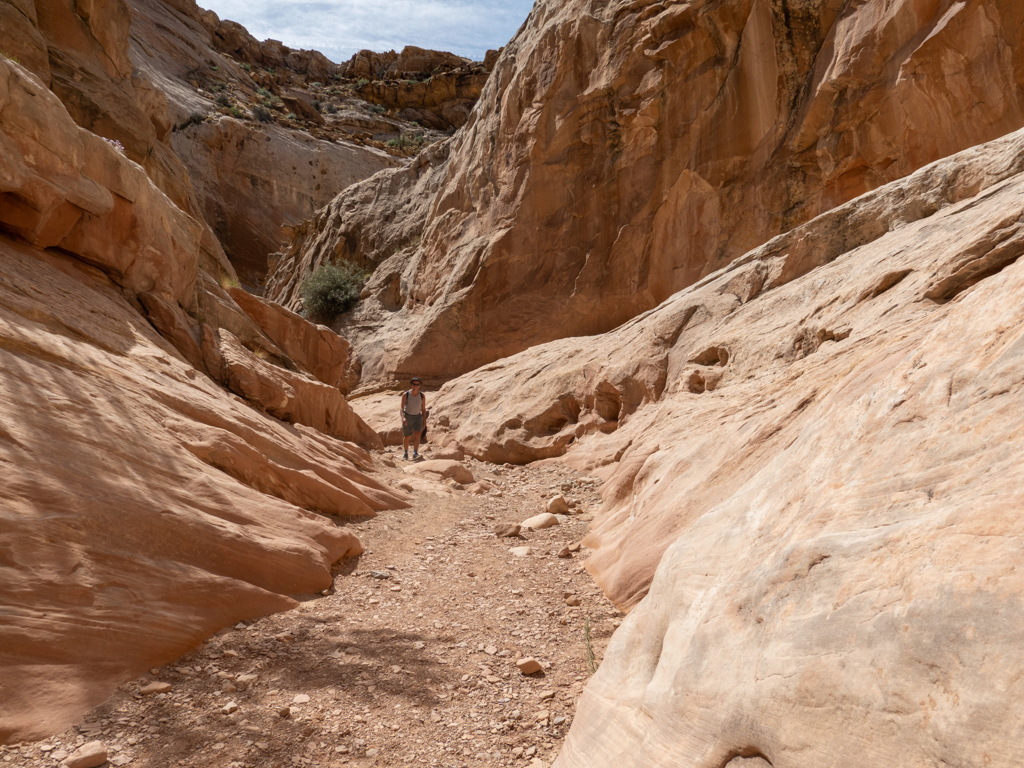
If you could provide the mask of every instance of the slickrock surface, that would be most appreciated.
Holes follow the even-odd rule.
[[[300,507],[346,517],[404,505],[403,497],[365,474],[371,460],[359,450],[310,430],[290,430],[239,402],[179,358],[114,288],[66,261],[46,264],[24,247],[0,243],[0,349],[4,397],[0,406],[0,462],[4,467],[0,529],[0,603],[7,618],[0,624],[0,740],[44,737],[66,727],[125,678],[180,655],[223,626],[293,606],[289,595],[327,588],[332,563],[361,549],[354,533]]]
[[[285,425],[254,410],[209,379],[194,314],[217,303],[221,310],[207,313],[202,333],[235,337],[214,315],[248,338],[234,346],[238,354],[290,377],[289,407],[314,408],[295,383],[330,390],[338,403],[324,429],[376,444],[376,436],[348,407],[340,391],[303,376],[294,363],[276,352],[272,364],[256,358],[274,346],[202,269],[204,228],[157,189],[142,169],[105,141],[75,125],[62,103],[23,68],[0,58],[0,232],[0,249],[0,533],[0,742],[44,737],[67,727],[126,678],[178,656],[223,626],[292,607],[292,595],[329,587],[332,564],[363,549],[355,535],[326,516],[371,517],[377,510],[407,507],[406,496],[374,479],[369,453],[306,427]]]
[[[733,756],[761,757],[773,765],[821,766],[841,755],[844,766],[923,763],[1014,766],[1024,760],[1023,721],[1014,703],[1024,692],[1024,629],[1019,458],[1022,450],[1021,297],[1024,292],[1024,131],[943,161],[831,212],[761,247],[653,311],[604,336],[555,342],[452,381],[435,396],[435,419],[449,419],[450,439],[478,457],[519,461],[565,454],[565,462],[605,477],[604,505],[585,543],[595,551],[586,568],[619,607],[635,609],[613,640],[604,666],[588,687],[558,766],[724,766]]]
[[[353,325],[378,324],[372,343],[386,352],[365,360],[370,379],[410,373],[441,378],[464,372],[547,340],[606,332],[771,238],[840,203],[957,151],[1024,126],[1024,8],[1017,0],[773,3],[764,0],[676,2],[541,2],[499,59],[468,125],[455,137],[441,186],[411,222],[405,186],[419,181],[405,172],[389,172],[386,192],[363,217],[353,218],[348,204],[335,205],[294,257],[281,261],[279,283],[298,280],[329,253],[317,237],[330,231],[335,246],[387,257],[400,253],[384,244],[397,238],[372,222],[394,220],[399,228],[423,233],[388,270],[399,276],[397,298],[391,282],[381,284]],[[295,292],[280,284],[271,296],[294,301]],[[352,189],[351,202],[366,190]]]
[[[485,465],[470,459],[466,469],[488,479],[504,495],[477,497],[463,492],[445,500],[418,493],[413,508],[352,525],[368,552],[335,570],[334,587],[328,596],[306,596],[294,611],[236,625],[187,655],[123,685],[108,702],[89,712],[79,725],[40,743],[0,749],[0,765],[10,762],[22,768],[49,768],[86,741],[103,740],[115,766],[146,768],[179,765],[213,768],[305,765],[325,768],[414,765],[460,767],[548,765],[560,748],[583,685],[590,675],[586,634],[588,625],[596,664],[621,617],[580,568],[585,551],[571,558],[557,558],[558,550],[583,535],[588,525],[581,517],[553,530],[524,533],[535,554],[522,560],[508,554],[509,539],[497,539],[490,529],[541,506],[552,493],[565,492],[589,511],[598,501],[595,482],[561,466],[530,469]],[[543,672],[525,677],[516,666],[517,658],[538,658]],[[141,690],[156,681],[171,684],[169,693],[143,696]],[[399,481],[401,468],[383,471],[386,482]],[[579,596],[581,607],[566,606],[565,594]]]

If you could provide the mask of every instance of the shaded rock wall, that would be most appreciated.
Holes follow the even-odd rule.
[[[0,392],[0,464],[5,470],[0,492],[0,726],[0,743],[37,739],[65,729],[126,679],[171,660],[223,626],[295,606],[291,595],[325,589],[332,584],[331,565],[362,550],[358,538],[326,516],[373,516],[376,510],[407,506],[406,497],[375,480],[370,454],[331,435],[379,446],[379,438],[351,411],[339,390],[307,375],[303,367],[335,369],[328,354],[288,345],[302,365],[283,352],[202,268],[204,226],[158,189],[142,167],[74,121],[59,99],[25,68],[0,57]],[[321,333],[293,315],[272,329],[285,341]],[[262,412],[276,413],[296,424],[289,427]],[[221,387],[223,381],[254,406]]]
[[[580,2],[539,4],[499,59],[471,120],[454,140],[444,182],[424,211],[422,241],[404,263],[400,308],[377,319],[378,307],[363,309],[380,326],[374,343],[386,348],[387,367],[367,369],[369,377],[400,378],[411,372],[437,377],[452,376],[550,339],[607,331],[771,238],[845,201],[940,158],[1024,126],[1021,5],[1009,0],[860,3],[747,0],[735,3]],[[341,239],[365,224],[324,220],[317,232],[295,242],[295,257],[280,264],[277,297],[295,296],[284,284],[299,279],[324,257],[316,237],[332,228]],[[373,218],[402,217],[405,191],[379,199]],[[411,180],[392,172],[394,188]]]
[[[633,611],[613,637],[599,671],[586,688],[557,767],[675,765],[718,768],[741,756],[787,767],[945,764],[1015,766],[1024,758],[1024,719],[1013,703],[1023,692],[1022,521],[1019,510],[1024,329],[1017,301],[1024,291],[1024,131],[942,161],[836,209],[753,251],[607,335],[557,341],[501,361],[448,383],[434,399],[434,437],[495,461],[555,457],[603,477],[605,503],[585,544],[595,551],[585,566],[617,604]]]

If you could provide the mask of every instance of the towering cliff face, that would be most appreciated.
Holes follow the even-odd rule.
[[[940,162],[834,210],[749,253],[611,333],[546,344],[451,381],[434,397],[434,438],[498,462],[555,457],[603,477],[605,503],[585,544],[594,551],[585,566],[617,604],[631,610],[586,689],[556,768],[679,766],[721,768],[913,765],[1018,766],[1024,759],[1024,714],[1015,703],[1024,693],[1021,480],[1024,326],[1019,306],[1024,287],[1024,131]]]
[[[132,0],[131,52],[141,71],[166,98],[170,124],[169,145],[187,169],[196,195],[198,211],[213,228],[243,280],[250,285],[259,285],[267,275],[267,256],[280,248],[287,238],[287,229],[301,223],[345,188],[383,169],[401,165],[401,160],[375,148],[334,141],[332,136],[315,136],[306,131],[232,117],[214,99],[219,98],[232,105],[259,104],[258,90],[264,84],[287,96],[289,86],[263,80],[251,64],[282,70],[277,76],[285,83],[324,80],[337,73],[338,67],[316,52],[292,51],[270,41],[259,43],[237,24],[222,21],[193,2],[170,3],[163,0]],[[312,107],[307,107],[316,118],[321,117]],[[250,118],[248,110],[237,114]]]
[[[379,439],[350,409],[337,386],[348,370],[348,346],[298,317],[255,305],[246,313],[203,268],[206,226],[173,203],[140,167],[110,143],[77,125],[55,94],[27,69],[0,56],[0,393],[0,616],[0,743],[39,738],[65,729],[127,678],[177,657],[223,626],[294,606],[292,595],[326,589],[332,584],[331,565],[362,550],[358,538],[327,516],[373,516],[377,510],[407,506],[406,498],[375,480],[370,454],[353,443],[376,446]]]
[[[294,301],[294,282],[320,261],[350,247],[353,233],[363,237],[355,256],[398,257],[403,267],[397,302],[390,281],[370,284],[374,294],[352,325],[377,324],[374,345],[385,350],[371,376],[415,373],[445,378],[553,338],[604,332],[658,303],[762,242],[830,208],[937,159],[1024,126],[1024,8],[1010,0],[866,3],[769,1],[657,3],[572,1],[567,3],[541,2],[500,58],[472,119],[454,140],[442,183],[428,204],[410,212],[402,186],[416,181],[396,172],[372,211],[354,221],[344,200],[334,207],[348,218],[321,216],[318,228],[300,237],[278,268],[274,296]],[[394,252],[366,240],[369,216],[422,232],[422,240]]]

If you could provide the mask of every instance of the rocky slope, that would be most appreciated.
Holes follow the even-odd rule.
[[[407,505],[406,496],[374,479],[370,454],[353,443],[379,447],[379,438],[353,413],[337,385],[350,367],[348,346],[298,317],[242,309],[202,266],[208,228],[169,199],[117,146],[78,126],[55,94],[24,67],[0,57],[0,390],[0,464],[4,465],[0,531],[0,743],[35,738],[63,730],[126,678],[176,657],[225,625],[295,606],[291,595],[329,588],[333,563],[362,549],[357,537],[328,516],[364,517]]]
[[[430,201],[409,207],[417,177],[398,170],[375,185],[387,190],[370,212],[352,218],[352,208],[367,189],[354,187],[313,230],[300,236],[279,266],[271,296],[295,306],[294,283],[335,250],[351,249],[372,264],[395,257],[352,326],[375,325],[379,364],[367,370],[371,378],[402,378],[410,372],[443,379],[554,338],[607,331],[771,238],[835,206],[942,157],[1024,126],[1021,5],[1010,0],[861,3],[744,1],[736,3],[541,2],[499,59],[472,119],[455,138]],[[389,231],[368,239],[379,219],[394,221],[394,230],[422,232],[422,238],[408,243]]]
[[[634,609],[612,640],[600,671],[588,686],[558,766],[801,766],[895,764],[1018,765],[1024,757],[1024,722],[1015,706],[1024,679],[1020,499],[1022,321],[1018,306],[1024,286],[1024,131],[949,158],[829,212],[768,243],[609,334],[553,342],[451,381],[434,398],[436,430],[482,459],[521,462],[552,456],[605,477],[604,505],[585,543],[596,550],[586,567],[619,607]]]
[[[445,135],[424,126],[450,127],[427,117],[427,113],[466,109],[479,94],[447,93],[439,76],[422,81],[436,90],[432,100],[409,103],[421,111],[404,114],[396,103],[381,107],[365,98],[358,86],[367,80],[345,77],[345,69],[312,51],[294,51],[276,41],[257,42],[240,25],[222,20],[190,1],[132,0],[131,52],[140,69],[166,97],[171,130],[169,144],[188,169],[201,212],[219,237],[245,284],[260,287],[268,272],[267,256],[281,248],[290,228],[301,223],[345,188],[383,169],[402,165],[402,158],[420,147]],[[436,66],[433,58],[446,55],[422,50],[420,58],[406,56],[407,66]],[[401,73],[410,78],[421,71]]]

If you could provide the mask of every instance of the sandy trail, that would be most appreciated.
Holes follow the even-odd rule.
[[[108,702],[92,711],[81,725],[40,744],[0,748],[0,762],[22,766],[56,766],[81,743],[98,739],[107,744],[113,765],[219,768],[372,766],[464,766],[547,765],[556,756],[590,670],[585,630],[588,623],[597,660],[621,615],[595,588],[581,565],[586,552],[560,559],[557,552],[582,538],[598,501],[597,484],[560,465],[527,468],[489,465],[466,459],[476,478],[489,480],[502,495],[416,493],[415,507],[348,524],[360,534],[368,552],[338,565],[333,594],[300,597],[300,608],[227,630],[179,660],[122,686]],[[562,525],[543,531],[524,533],[522,540],[496,538],[491,531],[499,523],[516,523],[543,510],[543,501],[559,492],[579,500],[581,512]],[[514,662],[520,656],[536,656],[547,668],[534,676],[523,676]],[[381,474],[392,485],[406,477],[400,458],[395,468],[380,466]],[[141,688],[156,681],[171,684],[170,693],[142,695]],[[534,552],[522,559],[509,553],[512,546],[531,546]],[[391,449],[377,458],[401,457],[400,449]],[[566,605],[567,596],[579,597],[580,607]]]

